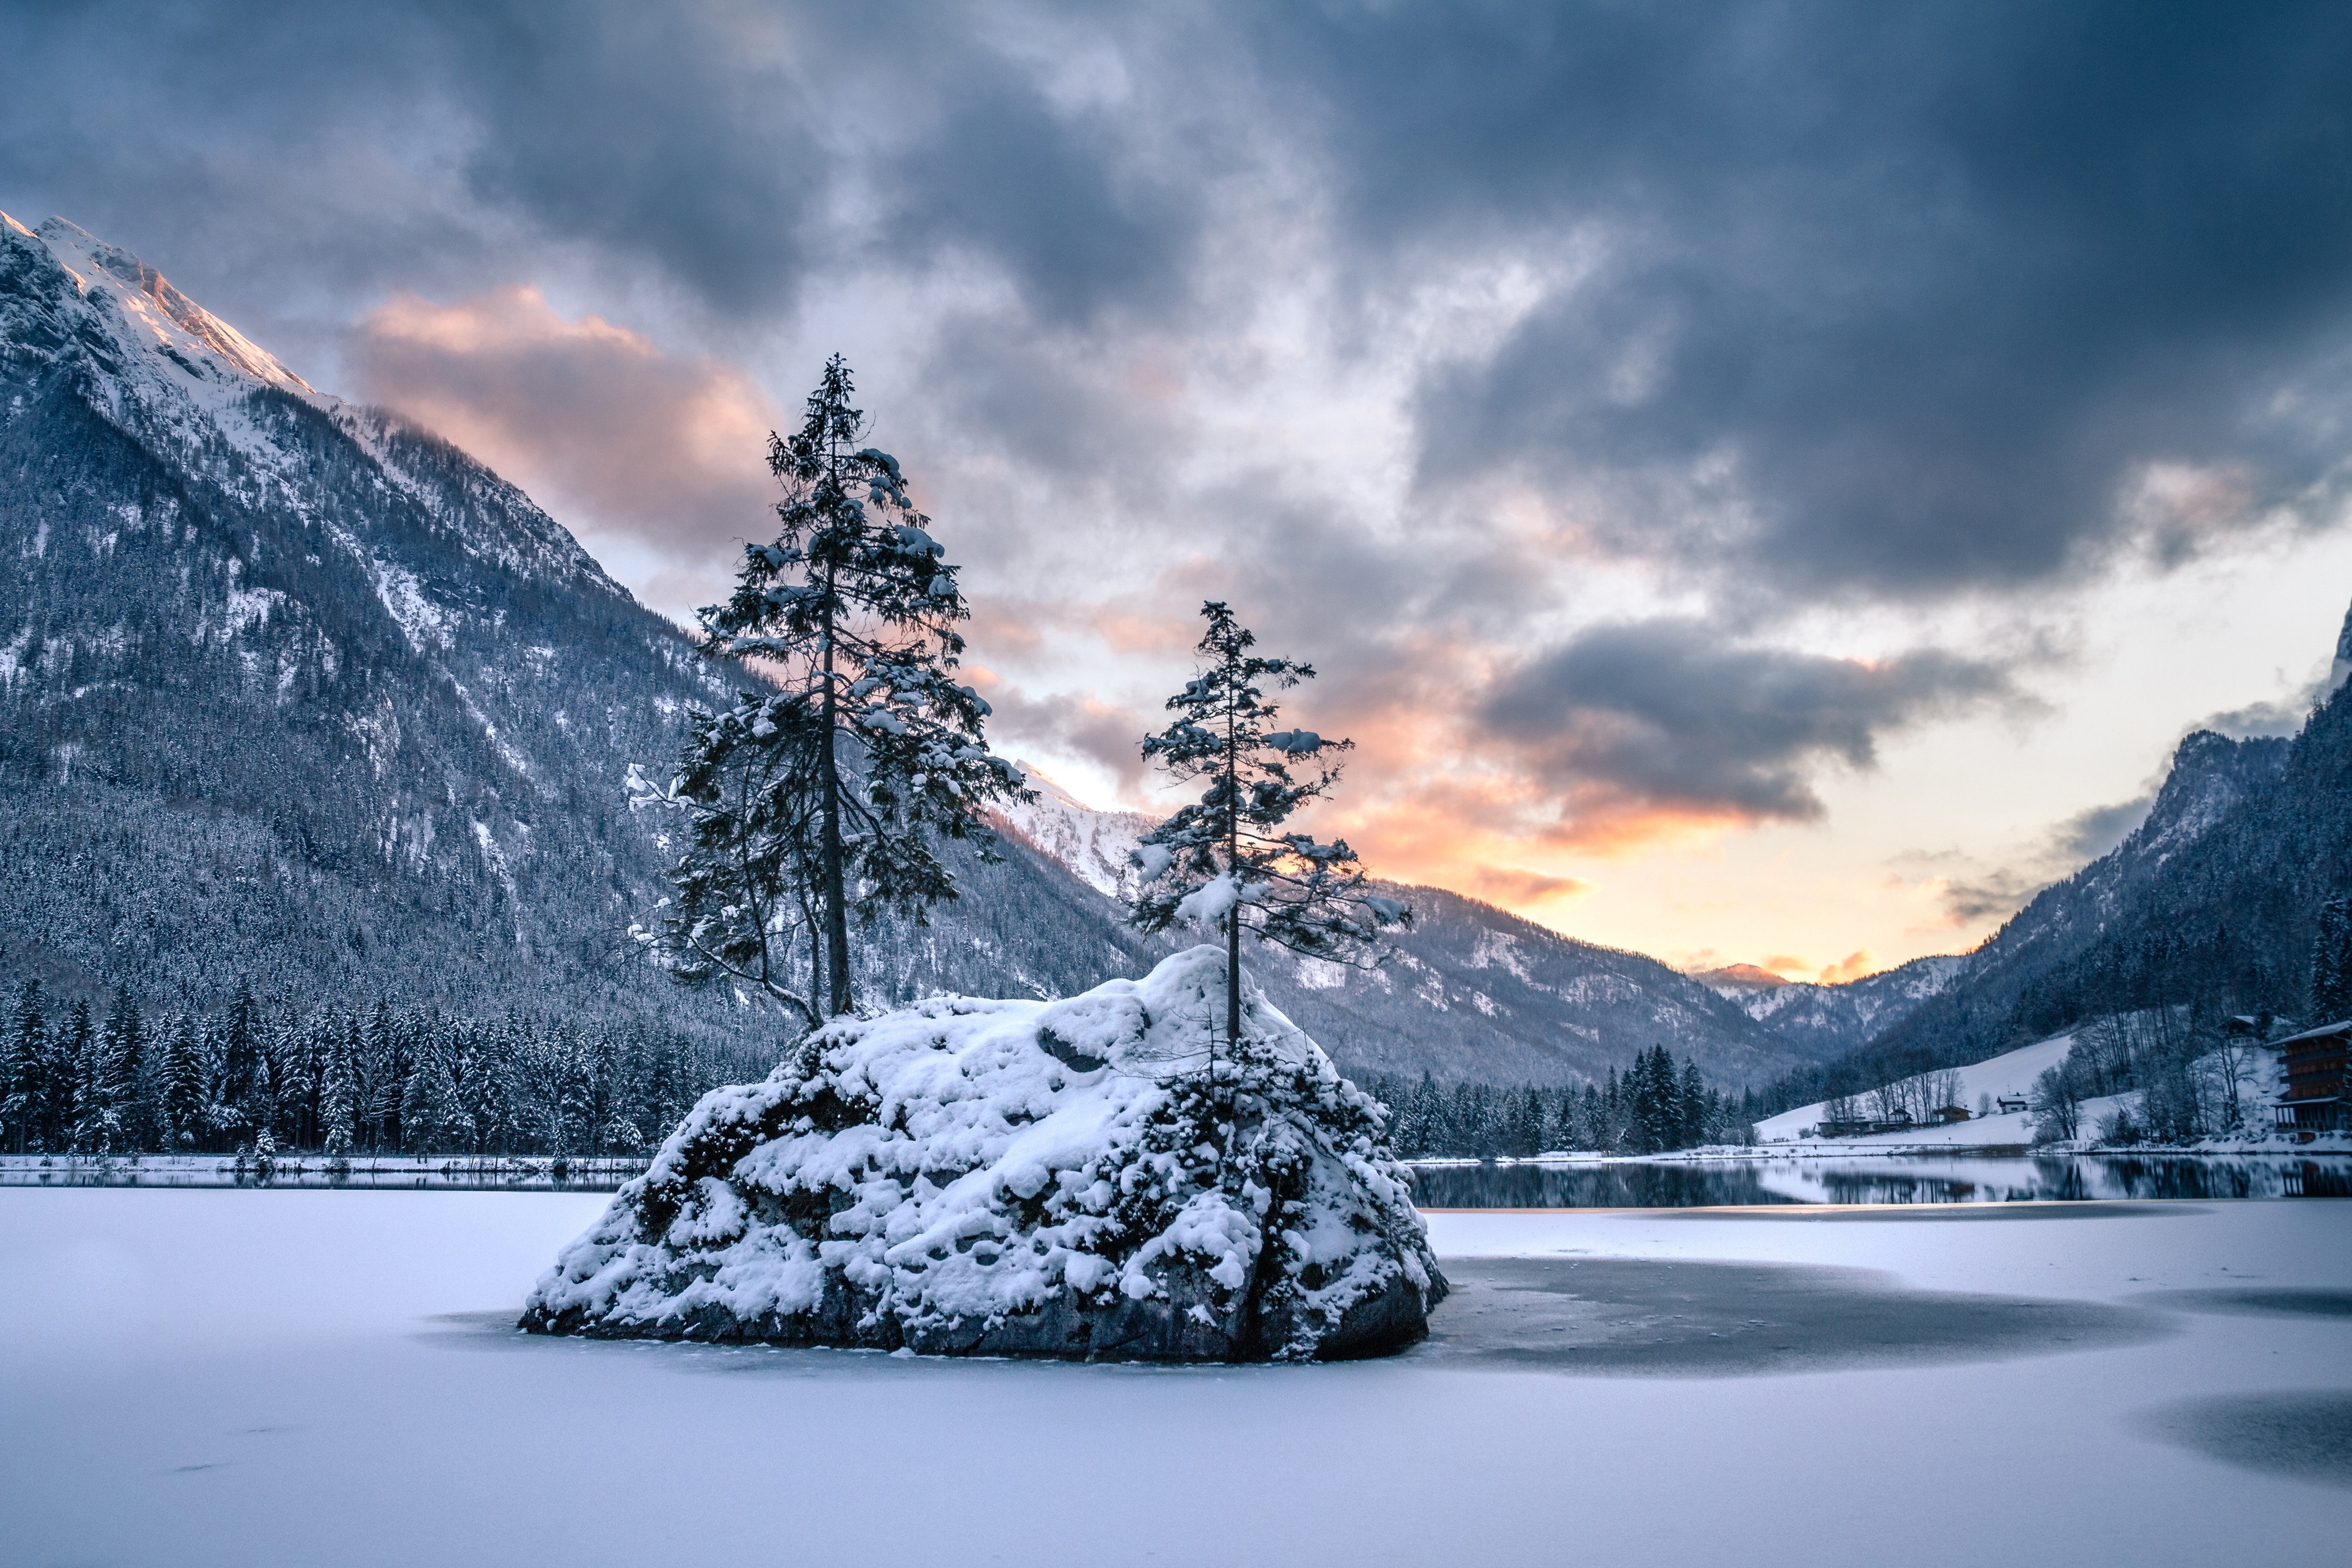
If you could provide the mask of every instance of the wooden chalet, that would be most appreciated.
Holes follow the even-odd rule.
[[[2275,1043],[2286,1078],[2285,1092],[2273,1105],[2274,1122],[2281,1130],[2299,1131],[2335,1131],[2352,1126],[2352,1116],[2347,1116],[2347,1054],[2352,1054],[2352,1018],[2307,1030]]]

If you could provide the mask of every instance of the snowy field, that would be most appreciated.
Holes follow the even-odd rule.
[[[1434,1215],[1432,1226],[1460,1288],[1429,1344],[1391,1361],[1328,1366],[1188,1369],[914,1361],[869,1354],[526,1340],[508,1327],[535,1274],[608,1200],[591,1194],[0,1190],[0,1563],[918,1564],[2185,1563],[2337,1561],[2352,1510],[2352,1201]]]

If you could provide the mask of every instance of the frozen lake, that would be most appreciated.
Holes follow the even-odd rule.
[[[1191,1369],[917,1361],[868,1354],[527,1340],[508,1328],[531,1278],[606,1200],[577,1194],[15,1190],[0,1195],[0,1563],[2207,1563],[2243,1558],[2335,1560],[2352,1509],[2352,1202],[2097,1203],[1705,1213],[1438,1214],[1432,1227],[1460,1288],[1428,1344],[1391,1361],[1334,1366]]]

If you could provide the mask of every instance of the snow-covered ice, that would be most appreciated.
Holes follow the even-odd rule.
[[[2137,1329],[2050,1354],[1969,1342],[1764,1374],[1706,1360],[1577,1376],[1562,1356],[1477,1356],[1487,1319],[1530,1291],[1468,1289],[1435,1313],[1433,1341],[1393,1360],[1331,1365],[1184,1368],[917,1359],[825,1351],[549,1340],[513,1332],[514,1315],[542,1262],[604,1208],[602,1195],[7,1190],[0,1205],[0,1563],[469,1564],[856,1563],[1610,1564],[2168,1563],[2336,1560],[2352,1498],[2339,1484],[2215,1458],[2275,1457],[2313,1424],[2344,1419],[2352,1355],[2352,1203],[2332,1202],[1430,1216],[1438,1253],[1468,1281],[1484,1259],[1549,1260],[1560,1290],[1595,1260],[1646,1260],[1652,1295],[1706,1294],[1698,1262],[1770,1266],[1823,1293],[1989,1292],[2045,1300]],[[2231,1435],[2283,1409],[2300,1421],[2250,1447]]]

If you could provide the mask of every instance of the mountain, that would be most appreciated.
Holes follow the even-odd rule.
[[[1778,974],[1753,964],[1738,963],[1707,970],[1692,972],[1691,977],[1719,994],[1738,1000],[1795,984]]]
[[[998,816],[1030,844],[1105,897],[1123,900],[1134,893],[1137,877],[1129,857],[1154,820],[1139,813],[1097,810],[1084,804],[1026,761],[1017,763],[1036,796],[1034,802],[1009,805]]]
[[[2148,818],[2115,850],[2040,894],[1979,950],[1954,981],[1849,1056],[1780,1088],[1776,1100],[1817,1086],[1836,1091],[1886,1082],[1920,1070],[1979,1061],[2093,1017],[2150,1007],[2190,1005],[2211,1016],[2266,1010],[2291,1016],[2306,1007],[2309,956],[2321,905],[2352,891],[2352,686],[2337,684],[2294,737],[2234,740],[2202,730],[2182,740]]]
[[[1962,979],[1974,966],[1973,955],[1937,955],[1913,960],[1894,969],[1837,984],[1782,981],[1751,966],[1738,966],[1745,973],[1727,977],[1724,970],[1704,977],[1710,987],[1732,997],[1745,1013],[1784,1039],[1806,1044],[1816,1057],[1827,1058],[1857,1048]],[[1771,984],[1758,984],[1750,974],[1768,974]]]
[[[759,1031],[727,993],[682,993],[639,961],[623,932],[665,889],[665,822],[625,808],[626,769],[675,757],[683,705],[723,698],[742,672],[713,669],[676,626],[642,607],[529,497],[454,447],[390,414],[322,395],[133,256],[58,219],[33,232],[0,216],[0,554],[8,563],[0,639],[0,973],[83,994],[117,984],[212,1005],[247,981],[266,994],[597,1016],[617,1012]],[[1043,857],[1019,852],[969,880],[986,889],[927,927],[882,928],[865,942],[877,995],[941,988],[1072,992],[1145,962],[1113,906]]]
[[[1722,995],[1647,957],[1581,942],[1474,900],[1433,888],[1381,883],[1381,889],[1414,908],[1414,926],[1395,940],[1392,961],[1372,973],[1260,949],[1252,968],[1271,997],[1350,1069],[1558,1087],[1599,1079],[1655,1043],[1696,1058],[1711,1080],[1734,1086],[1759,1080],[1831,1053],[1808,1036],[1785,1037],[1759,1025]],[[1105,895],[1124,897],[1134,889],[1129,854],[1154,820],[1139,813],[1094,810],[1024,763],[1037,802],[1003,812],[1004,825]]]
[[[644,965],[623,933],[665,890],[667,822],[625,807],[627,768],[675,756],[682,710],[754,677],[705,662],[680,629],[642,607],[530,498],[455,447],[391,414],[323,395],[130,254],[56,219],[34,232],[0,216],[0,550],[12,567],[0,612],[0,867],[13,895],[0,909],[0,978],[32,976],[84,995],[116,984],[214,1006],[244,982],[278,998],[425,1004],[458,1012],[653,1016],[709,1030],[773,1030],[726,991],[681,992]],[[1818,1044],[1769,1031],[1731,1002],[1653,960],[1575,941],[1450,892],[1408,889],[1420,921],[1390,968],[1368,974],[1266,952],[1254,965],[1276,1000],[1349,1068],[1500,1082],[1578,1084],[1662,1042],[1731,1087],[1816,1061]],[[1118,900],[1144,816],[1093,811],[1033,771],[1041,799],[1008,813],[1004,865],[961,865],[964,895],[921,924],[887,923],[860,935],[861,991],[877,1004],[938,991],[1058,996],[1145,970],[1173,943],[1137,934]]]

